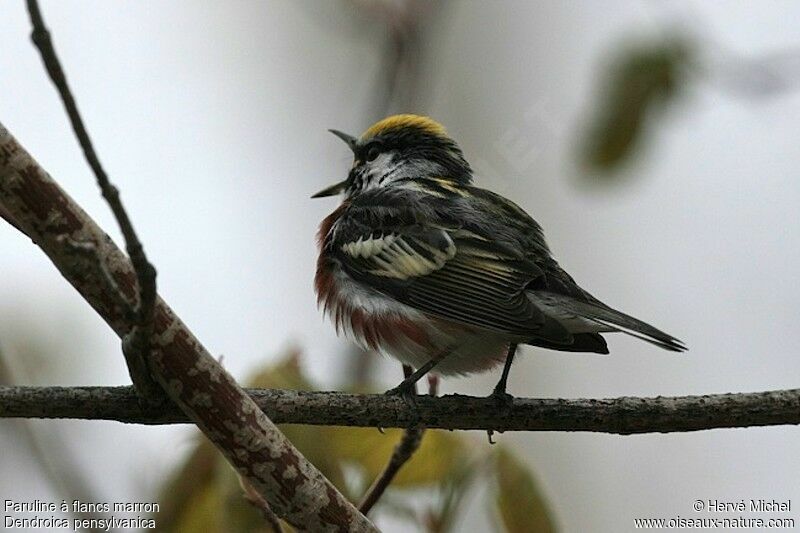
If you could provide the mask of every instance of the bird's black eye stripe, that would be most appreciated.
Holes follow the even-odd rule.
[[[382,145],[378,142],[371,142],[365,146],[364,151],[364,157],[366,161],[372,161],[377,158],[380,153],[382,149]]]

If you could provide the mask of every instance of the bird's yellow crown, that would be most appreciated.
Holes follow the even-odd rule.
[[[361,139],[364,140],[395,130],[409,128],[413,128],[424,132],[433,135],[446,138],[447,134],[444,126],[429,117],[411,114],[398,114],[382,119],[373,125],[364,132]]]

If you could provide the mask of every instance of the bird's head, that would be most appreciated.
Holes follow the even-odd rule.
[[[404,114],[387,117],[366,130],[359,139],[336,130],[329,130],[345,142],[354,153],[354,163],[346,179],[315,194],[311,198],[324,197],[343,193],[348,197],[352,197],[365,191],[381,187],[389,187],[401,181],[433,177],[452,181],[456,184],[466,184],[472,180],[472,171],[457,143],[449,137],[441,124],[427,117],[409,114]]]

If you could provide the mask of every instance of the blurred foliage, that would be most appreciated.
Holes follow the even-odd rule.
[[[506,449],[502,448],[495,455],[495,472],[498,488],[495,501],[505,531],[510,533],[549,532],[555,531],[550,512],[532,475],[521,461]],[[526,502],[526,506],[520,506],[519,502]]]
[[[454,532],[463,513],[463,502],[473,489],[487,479],[496,479],[489,486],[490,496],[497,506],[498,530],[512,532],[554,532],[548,509],[527,467],[504,447],[491,447],[462,433],[428,430],[424,435],[419,449],[400,471],[376,507],[408,521],[416,530],[437,533]],[[162,504],[157,519],[158,530],[180,533],[200,531],[215,532],[264,532],[271,531],[258,510],[246,501],[237,475],[207,440],[201,439],[184,464],[164,486],[159,500]],[[284,425],[280,428],[300,451],[353,502],[360,500],[364,492],[382,472],[402,434],[402,430],[392,429],[381,433],[377,429],[296,425]],[[253,387],[310,390],[315,389],[301,371],[298,352],[292,352],[281,362],[257,373],[248,385]]]
[[[674,101],[685,81],[687,68],[692,56],[692,48],[687,40],[677,38],[635,47],[627,47],[619,52],[608,73],[607,83],[588,125],[581,155],[586,166],[591,170],[605,171],[604,175],[608,176],[630,158],[641,145],[648,132],[647,128],[653,125],[658,113],[664,110]]]

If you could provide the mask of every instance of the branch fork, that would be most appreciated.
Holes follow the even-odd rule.
[[[111,184],[96,155],[55,52],[36,0],[26,1],[33,26],[33,42],[40,51],[45,66],[62,99],[76,135],[101,190],[119,224],[126,243],[129,259],[0,124],[0,215],[25,234],[46,253],[60,272],[123,340],[123,349],[136,390],[136,407],[154,406],[166,391],[172,401],[164,406],[178,408],[197,425],[220,451],[248,485],[274,512],[299,530],[368,532],[377,530],[314,466],[310,464],[217,362],[156,293],[156,270],[149,262],[119,197],[119,191]]]

